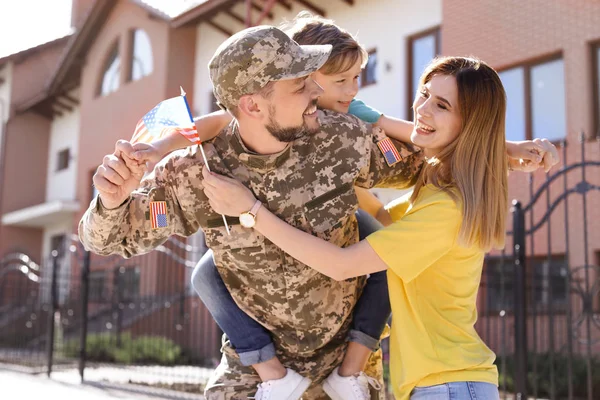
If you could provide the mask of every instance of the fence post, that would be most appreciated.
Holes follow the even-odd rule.
[[[84,372],[86,363],[87,351],[87,340],[88,318],[89,287],[90,258],[91,254],[88,250],[84,252],[81,280],[81,322],[79,361],[79,371],[81,382],[84,383]]]
[[[58,264],[58,250],[52,250],[52,272],[50,292],[50,310],[48,318],[47,347],[47,376],[50,377],[52,371],[54,346],[55,324],[55,319],[56,311],[58,308],[57,279],[59,265]]]
[[[527,399],[527,316],[526,289],[526,281],[525,220],[521,202],[514,200],[512,209],[513,215],[514,265],[514,300],[515,336],[515,394],[517,399]]]

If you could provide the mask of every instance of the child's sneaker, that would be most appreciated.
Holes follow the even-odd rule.
[[[304,392],[310,387],[311,380],[300,375],[287,367],[287,372],[286,376],[280,379],[266,381],[259,384],[254,399],[257,400],[299,400]]]
[[[375,379],[366,375],[364,372],[360,372],[358,375],[346,377],[342,377],[338,373],[339,368],[336,368],[325,380],[323,384],[324,391],[329,395],[332,400],[370,400],[369,385],[373,386],[377,390],[381,389],[380,383]]]

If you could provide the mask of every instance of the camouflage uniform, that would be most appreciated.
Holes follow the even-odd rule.
[[[111,210],[105,209],[98,198],[93,201],[79,224],[80,238],[87,248],[98,254],[120,254],[126,257],[150,251],[174,234],[188,236],[202,229],[223,280],[239,307],[269,330],[283,364],[312,379],[314,383],[305,394],[304,399],[327,399],[319,384],[342,361],[353,309],[365,283],[365,276],[336,282],[292,258],[255,230],[241,227],[237,218],[228,218],[232,235],[227,235],[221,216],[212,210],[204,193],[201,171],[203,163],[198,145],[172,154],[162,161],[122,206]],[[412,185],[421,163],[420,154],[400,143],[395,144],[403,159],[392,167],[388,166],[376,143],[385,137],[382,131],[364,123],[354,117],[331,112],[319,112],[320,131],[292,142],[280,153],[269,155],[252,154],[242,143],[235,121],[217,137],[203,146],[212,171],[235,178],[252,190],[257,199],[287,223],[340,246],[347,246],[357,242],[358,232],[355,214],[357,202],[354,186],[369,187],[378,186],[404,188]],[[222,360],[207,388],[206,399],[245,399],[256,391],[259,378],[251,367],[242,366],[234,350],[225,342]],[[153,201],[166,201],[168,227],[151,229],[148,204]],[[366,373],[382,380],[381,353],[374,353]],[[221,102],[232,106],[227,96],[219,96]]]

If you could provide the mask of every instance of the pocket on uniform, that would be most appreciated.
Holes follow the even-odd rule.
[[[224,225],[219,227],[207,228],[204,230],[206,242],[209,248],[223,250],[250,249],[262,249],[264,241],[264,237],[255,230],[251,228],[244,228],[239,223],[235,225],[229,225],[230,235],[228,235]]]
[[[345,224],[349,215],[354,213],[357,207],[357,198],[352,183],[346,183],[307,202],[304,206],[304,212],[306,220],[314,232],[320,237],[327,240],[335,239],[336,244],[343,244],[337,242],[349,233],[344,232],[348,228]]]

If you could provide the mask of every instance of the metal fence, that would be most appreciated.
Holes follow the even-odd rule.
[[[582,134],[577,148],[568,149],[566,142],[562,144],[562,159],[565,166],[536,182],[535,175],[529,177],[528,187],[521,190],[528,192],[528,202],[514,201],[512,211],[512,230],[507,233],[507,245],[504,252],[487,256],[479,297],[477,330],[497,354],[501,391],[526,397],[558,399],[591,399],[600,397],[600,269],[597,264],[600,257],[600,241],[590,241],[590,237],[598,238],[600,222],[589,215],[600,215],[600,141],[587,141]]]
[[[0,261],[0,362],[25,365],[48,374],[63,368],[78,368],[81,378],[104,373],[103,379],[154,385],[198,393],[219,359],[220,331],[199,299],[190,288],[190,273],[203,251],[178,238],[173,238],[149,254],[126,260],[118,256],[100,257],[85,252],[75,237],[67,240],[39,265],[23,254],[9,254]],[[529,199],[526,203],[514,202],[512,212],[513,219],[505,251],[487,256],[478,301],[479,320],[476,327],[480,335],[498,355],[497,363],[500,374],[500,388],[505,398],[511,394],[556,399],[591,399],[600,397],[600,270],[592,258],[595,253],[600,257],[600,243],[590,240],[592,232],[598,239],[598,220],[589,217],[600,213],[600,162],[600,143],[581,141],[577,152],[563,144],[563,167],[538,181],[532,176],[526,191]],[[595,159],[587,159],[585,154],[594,154]]]

